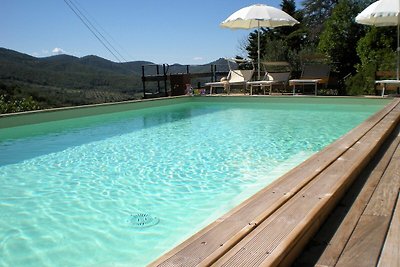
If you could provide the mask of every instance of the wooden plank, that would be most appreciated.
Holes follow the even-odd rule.
[[[387,227],[390,221],[390,217],[384,216],[377,216],[365,215],[367,216],[362,216],[358,224],[352,237],[347,245],[336,266],[338,267],[345,266],[358,266],[363,267],[372,266],[376,266],[378,259],[387,231]]]
[[[374,193],[374,194],[365,211],[364,214],[368,215],[385,216],[390,216],[392,215],[395,203],[400,186],[400,148],[398,148],[391,161],[382,179]]]
[[[396,267],[400,266],[400,193],[397,199],[397,203],[395,211],[392,218],[390,226],[382,252],[379,260],[378,267]]]
[[[329,221],[318,234],[316,239],[318,244],[327,243],[327,245],[323,246],[323,250],[315,266],[334,266],[337,262],[341,254],[365,208],[389,163],[400,141],[400,136],[397,136],[391,143],[389,147],[384,147],[385,153],[377,158],[377,162],[372,165],[373,169],[364,171],[357,180],[356,188],[352,187],[352,191],[348,192],[345,198],[341,203],[340,207],[336,209],[335,213]],[[340,219],[340,224],[337,226],[333,225]],[[326,236],[330,236],[330,238],[326,240]],[[356,195],[358,198],[354,199]]]
[[[335,160],[347,150],[380,121],[399,104],[400,100],[393,100],[389,105],[341,138],[334,143],[315,155],[305,162],[292,170],[269,186],[262,190],[222,217],[212,224],[190,238],[174,249],[155,261],[149,266],[180,266],[178,265],[195,266],[198,264],[211,264],[229,250],[258,225],[285,203]]]
[[[355,229],[338,262],[338,266],[352,266],[356,260],[363,266],[375,266],[379,258],[380,252],[383,245],[393,211],[398,197],[398,193],[400,189],[400,148],[398,147],[393,156],[381,180],[373,194]]]
[[[290,253],[291,250],[299,251],[299,246],[304,244],[301,240],[310,238],[313,233],[310,229],[317,229],[321,221],[324,220],[337,201],[342,195],[353,179],[365,165],[373,153],[383,140],[393,129],[399,120],[400,116],[399,110],[393,115],[389,114],[381,122],[350,149],[345,152],[342,156],[307,185],[279,209],[223,256],[215,263],[215,266],[232,266],[241,265],[245,266],[256,265],[263,265],[274,266],[279,264],[284,260],[288,264],[296,255]],[[307,232],[307,236],[303,235]]]

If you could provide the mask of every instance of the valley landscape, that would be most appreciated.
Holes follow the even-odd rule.
[[[49,57],[39,58],[4,48],[0,48],[0,113],[6,113],[49,108],[113,102],[137,99],[142,98],[142,65],[155,64],[147,61],[137,61],[122,63],[117,63],[92,55],[80,58],[68,55],[57,55]],[[205,65],[191,66],[191,71],[195,72],[208,71],[213,62]],[[176,73],[185,72],[186,66],[176,64],[171,65]],[[146,75],[155,74],[155,68],[149,68]]]

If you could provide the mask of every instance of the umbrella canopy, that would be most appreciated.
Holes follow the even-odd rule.
[[[380,0],[373,3],[356,16],[356,22],[361,24],[377,26],[377,27],[390,26],[397,26],[397,80],[399,80],[400,50],[399,46],[400,40],[400,33],[399,29],[400,25],[400,0]]]
[[[260,79],[260,27],[273,28],[283,26],[292,26],[298,23],[298,21],[285,12],[277,8],[261,4],[256,4],[241,9],[237,11],[230,16],[224,21],[219,25],[224,28],[237,29],[247,29],[258,28],[258,48],[257,52],[258,56],[258,79]]]

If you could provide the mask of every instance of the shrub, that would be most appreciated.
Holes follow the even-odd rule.
[[[40,106],[36,103],[38,102],[34,101],[32,97],[30,96],[27,98],[18,99],[14,98],[15,97],[10,98],[5,95],[0,95],[0,114],[9,113],[20,112],[40,109]]]

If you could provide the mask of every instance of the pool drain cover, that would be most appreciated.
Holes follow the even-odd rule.
[[[132,214],[130,218],[130,221],[132,225],[136,228],[141,228],[150,227],[155,225],[159,223],[159,219],[156,217],[151,216],[150,214],[143,213],[139,213],[137,214]]]

